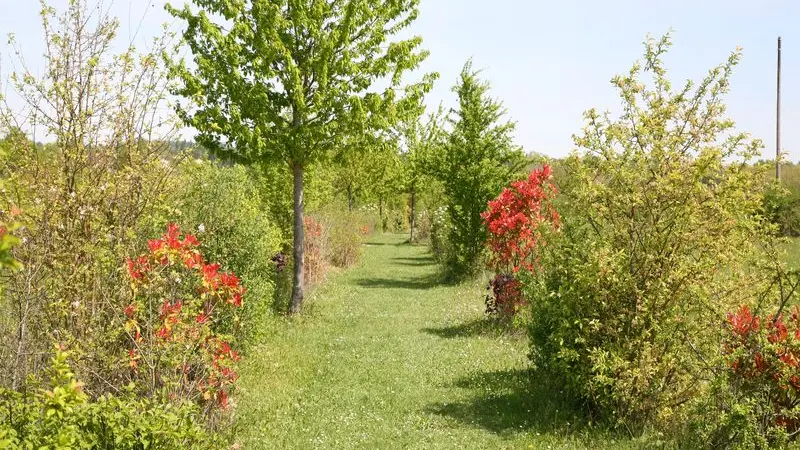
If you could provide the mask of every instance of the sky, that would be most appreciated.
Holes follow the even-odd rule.
[[[437,71],[441,76],[426,102],[433,111],[441,102],[447,109],[457,103],[452,89],[465,62],[471,57],[474,66],[491,85],[491,95],[503,102],[509,118],[517,122],[516,141],[528,152],[537,152],[556,157],[564,156],[574,148],[571,136],[582,131],[582,112],[590,108],[618,111],[621,102],[609,80],[615,75],[627,72],[643,53],[642,43],[648,34],[658,37],[671,29],[674,44],[664,61],[675,86],[688,79],[700,80],[711,68],[724,61],[737,46],[743,47],[743,59],[733,73],[728,101],[728,115],[737,122],[737,128],[763,140],[765,158],[773,158],[775,153],[776,39],[783,36],[782,108],[782,148],[790,161],[800,161],[800,29],[800,2],[789,0],[673,0],[664,2],[624,0],[611,1],[457,0],[420,0],[420,16],[408,32],[423,36],[423,46],[431,53],[418,73]],[[163,10],[164,0],[87,0],[93,5],[99,1],[121,20],[118,44],[120,49],[132,42],[141,47],[161,31],[164,23],[180,26]],[[39,67],[43,47],[37,0],[0,0],[0,36],[14,33],[29,67]],[[0,76],[8,77],[12,51],[3,38],[0,42]],[[68,0],[51,0],[52,5],[60,9]],[[182,5],[184,0],[173,0],[173,4]]]

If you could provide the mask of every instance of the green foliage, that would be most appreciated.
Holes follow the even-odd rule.
[[[0,389],[0,448],[90,449],[105,448],[123,449],[174,448],[209,449],[224,448],[223,443],[202,427],[197,413],[192,407],[154,403],[149,400],[138,399],[130,393],[124,393],[120,396],[105,395],[94,401],[90,400],[67,363],[68,353],[57,350],[50,367],[51,380],[46,388],[35,388],[35,383],[30,380],[26,389],[22,393]]]
[[[430,232],[430,221],[429,213],[431,209],[440,206],[441,183],[434,177],[438,154],[444,147],[444,141],[446,134],[443,129],[443,114],[441,106],[436,113],[432,114],[423,122],[418,114],[401,123],[399,131],[405,148],[403,159],[403,188],[409,195],[409,219],[410,241],[415,242],[429,238]],[[420,221],[420,213],[424,214]]]
[[[190,401],[201,406],[206,417],[212,420],[217,409],[227,410],[229,395],[236,380],[235,363],[240,359],[230,332],[237,329],[240,323],[237,311],[241,307],[246,289],[234,273],[223,271],[219,263],[207,261],[198,247],[199,242],[195,235],[188,233],[183,235],[178,225],[170,223],[161,238],[148,240],[148,252],[125,261],[131,289],[130,302],[123,310],[126,320],[124,325],[129,379],[136,384],[137,391],[147,398],[166,398],[179,401]]]
[[[17,270],[22,268],[21,263],[15,259],[11,250],[20,243],[19,239],[13,235],[13,231],[17,228],[16,224],[7,225],[4,221],[0,220],[0,269],[8,269]],[[2,185],[0,183],[0,189],[2,189]]]
[[[373,201],[381,207],[396,193],[400,190],[399,186],[402,181],[401,162],[396,142],[392,137],[386,137],[363,136],[356,139],[352,139],[337,150],[333,158],[334,185],[342,196],[346,198],[348,211],[352,211],[358,206],[357,201]]]
[[[267,201],[261,197],[262,188],[246,169],[240,165],[227,166],[202,160],[193,160],[182,165],[182,175],[168,202],[174,207],[174,214],[167,217],[171,221],[176,221],[183,229],[195,232],[202,243],[202,250],[209,260],[225,262],[225,269],[237,274],[247,288],[241,314],[240,338],[251,341],[258,339],[269,322],[272,311],[275,284],[273,264],[270,259],[281,250],[284,242],[280,230],[272,220],[270,212],[263,209]],[[158,229],[162,230],[166,223],[158,223]]]
[[[383,231],[393,233],[399,233],[409,231],[410,225],[408,221],[409,213],[405,208],[400,209],[398,208],[388,208],[384,210],[384,214],[381,222]]]
[[[167,123],[171,118],[162,116],[166,78],[156,56],[131,49],[112,55],[118,22],[80,1],[70,1],[61,14],[46,6],[42,10],[44,63],[41,77],[29,71],[20,51],[14,64],[20,71],[11,74],[9,84],[19,99],[19,109],[11,110],[5,102],[0,110],[0,151],[6,154],[0,158],[0,211],[22,211],[13,221],[20,225],[13,233],[21,241],[13,253],[24,268],[3,274],[3,291],[0,295],[0,385],[19,389],[27,376],[47,366],[46,356],[54,339],[75,349],[74,370],[93,393],[113,391],[108,380],[117,380],[122,299],[120,294],[127,284],[120,266],[130,249],[137,245],[141,222],[151,207],[160,201],[172,169],[168,133],[154,129],[156,123]],[[38,144],[29,137],[46,130],[48,144]],[[164,39],[155,39],[151,48],[160,55]]]
[[[309,3],[284,0],[276,2],[230,2],[218,0],[194,0],[200,11],[194,11],[187,5],[180,9],[168,5],[167,11],[187,24],[183,36],[199,66],[192,71],[182,63],[166,62],[179,85],[174,92],[196,103],[197,109],[178,108],[182,117],[200,132],[198,142],[223,156],[255,161],[287,161],[304,166],[321,157],[352,129],[360,129],[366,124],[384,126],[405,102],[416,103],[434,76],[426,76],[424,83],[408,86],[405,99],[397,98],[395,91],[404,72],[417,67],[428,53],[420,50],[420,37],[394,42],[388,40],[410,24],[417,16],[417,0],[405,0],[389,4],[373,0],[366,2],[341,0]],[[391,84],[380,95],[369,91],[373,81],[387,76]],[[214,22],[215,16],[229,23]]]
[[[440,207],[433,212],[431,216],[430,247],[432,253],[435,259],[441,264],[446,264],[450,256],[454,251],[450,238],[453,229],[446,207]]]
[[[0,212],[0,269],[21,269],[21,264],[13,257],[12,248],[20,243],[19,239],[15,237],[12,233],[16,226],[15,224],[7,224],[6,221],[21,213],[15,206],[12,206],[12,210],[7,212]],[[7,139],[3,139],[0,143],[0,161],[4,161],[6,154],[3,149],[8,141]],[[4,184],[0,179],[0,191],[4,190]]]
[[[288,247],[292,240],[292,213],[293,193],[291,169],[287,165],[279,164],[262,163],[248,166],[248,172],[258,191],[262,204],[261,208],[269,217],[272,222],[279,228],[284,247]],[[304,208],[313,211],[333,202],[336,194],[335,184],[337,172],[332,170],[329,163],[320,162],[312,165],[307,169],[304,175]]]
[[[13,236],[9,230],[0,222],[0,268],[6,268],[17,269],[21,268],[20,263],[13,257],[12,252],[13,247],[19,243],[19,239]]]
[[[415,214],[414,221],[414,234],[412,242],[425,242],[430,240],[432,227],[431,218],[431,214],[428,209],[424,209]]]
[[[707,379],[713,376],[709,364],[720,351],[723,315],[741,303],[755,302],[757,298],[772,298],[770,276],[760,269],[772,266],[764,259],[772,256],[755,247],[762,240],[769,240],[769,231],[759,217],[764,179],[743,164],[757,155],[761,144],[733,130],[733,122],[724,117],[723,95],[727,92],[730,74],[739,59],[738,51],[697,85],[691,82],[673,91],[661,59],[671,43],[667,35],[659,41],[646,41],[644,66],[636,64],[628,74],[612,79],[624,104],[618,120],[590,109],[585,115],[587,124],[583,134],[574,139],[584,154],[571,156],[563,165],[567,178],[558,180],[562,194],[556,206],[564,220],[561,235],[542,257],[541,270],[528,282],[527,293],[532,303],[529,328],[534,365],[542,372],[563,381],[566,392],[589,404],[598,416],[632,430],[647,424],[661,430],[686,418],[687,405],[704,394]],[[641,82],[642,71],[653,78]]]
[[[400,89],[403,74],[416,68],[428,55],[420,49],[421,37],[390,41],[417,17],[418,0],[382,1],[343,0],[306,2],[287,0],[268,2],[232,2],[224,0],[193,0],[200,9],[197,13],[187,4],[181,10],[167,4],[167,11],[187,24],[182,36],[194,56],[196,67],[190,70],[183,61],[176,63],[169,58],[164,59],[176,84],[173,93],[186,98],[191,104],[178,105],[177,111],[186,124],[197,129],[199,143],[225,158],[258,163],[281,162],[291,166],[293,178],[293,289],[290,313],[299,312],[303,299],[303,176],[306,168],[327,156],[348,139],[386,130],[408,110],[417,107],[437,76],[426,74],[421,82]],[[375,93],[373,85],[379,79],[388,83],[381,93]]]
[[[751,312],[749,306],[743,305],[739,310],[728,314],[727,332],[723,346],[722,367],[711,384],[710,395],[699,404],[697,416],[703,419],[691,421],[688,434],[719,448],[785,448],[800,429],[800,407],[797,402],[800,385],[800,358],[800,319],[796,305],[792,310],[777,314],[760,316]],[[798,281],[795,275],[786,279],[789,285],[797,285]]]
[[[796,189],[787,189],[784,184],[780,184],[774,183],[765,191],[763,202],[763,212],[766,217],[779,228],[779,232],[786,236],[796,236],[800,235],[800,190]]]
[[[513,144],[512,135],[515,126],[513,122],[501,122],[505,113],[500,102],[488,97],[489,84],[478,79],[478,72],[472,70],[472,65],[469,61],[463,69],[458,82],[452,90],[458,94],[459,108],[453,111],[450,120],[453,128],[448,137],[443,151],[435,165],[435,175],[443,183],[447,204],[447,211],[451,226],[448,239],[453,248],[445,257],[447,268],[456,276],[466,275],[476,269],[486,241],[486,230],[480,215],[486,208],[488,201],[496,197],[505,185],[520,175],[520,169],[526,164],[522,150]]]

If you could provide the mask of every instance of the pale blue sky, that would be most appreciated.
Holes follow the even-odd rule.
[[[433,108],[441,102],[450,107],[455,101],[450,89],[465,61],[471,57],[475,68],[483,69],[482,76],[491,82],[493,95],[503,100],[510,117],[518,122],[517,141],[527,150],[562,157],[572,149],[571,135],[582,128],[581,112],[590,107],[616,110],[620,104],[608,80],[615,74],[625,72],[642,53],[641,43],[647,34],[659,35],[672,28],[674,45],[666,61],[673,80],[698,79],[738,46],[744,47],[744,58],[734,74],[729,101],[729,114],[742,130],[764,140],[766,155],[774,155],[775,121],[775,48],[777,35],[783,36],[783,147],[793,162],[800,159],[800,2],[789,0],[708,0],[651,2],[627,0],[623,1],[421,0],[421,16],[413,26],[413,33],[422,35],[431,55],[422,68],[442,75],[428,102]],[[42,52],[37,0],[0,0],[0,34],[15,33],[28,61],[35,61]],[[120,45],[127,43],[137,27],[140,44],[160,31],[162,23],[172,21],[163,10],[164,0],[103,0],[121,20]],[[0,49],[3,76],[8,75],[10,50],[3,39]],[[55,6],[63,5],[66,0],[53,0]]]

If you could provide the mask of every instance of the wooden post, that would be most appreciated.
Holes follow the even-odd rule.
[[[778,37],[777,44],[777,88],[776,111],[776,157],[775,166],[776,180],[780,181],[781,175],[781,169],[780,162],[781,156],[780,133],[780,105],[781,97],[780,93],[781,87],[781,37]]]

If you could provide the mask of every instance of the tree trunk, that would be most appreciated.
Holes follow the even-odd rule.
[[[414,239],[415,219],[415,201],[416,193],[414,187],[412,187],[411,192],[410,218],[410,243],[413,243]]]
[[[293,226],[293,275],[292,296],[288,314],[293,315],[299,313],[304,299],[304,229],[303,206],[303,182],[304,168],[298,164],[293,164],[294,187],[293,204],[294,219]]]
[[[381,220],[382,223],[383,221],[383,210],[382,195],[383,194],[379,195],[379,217]]]

